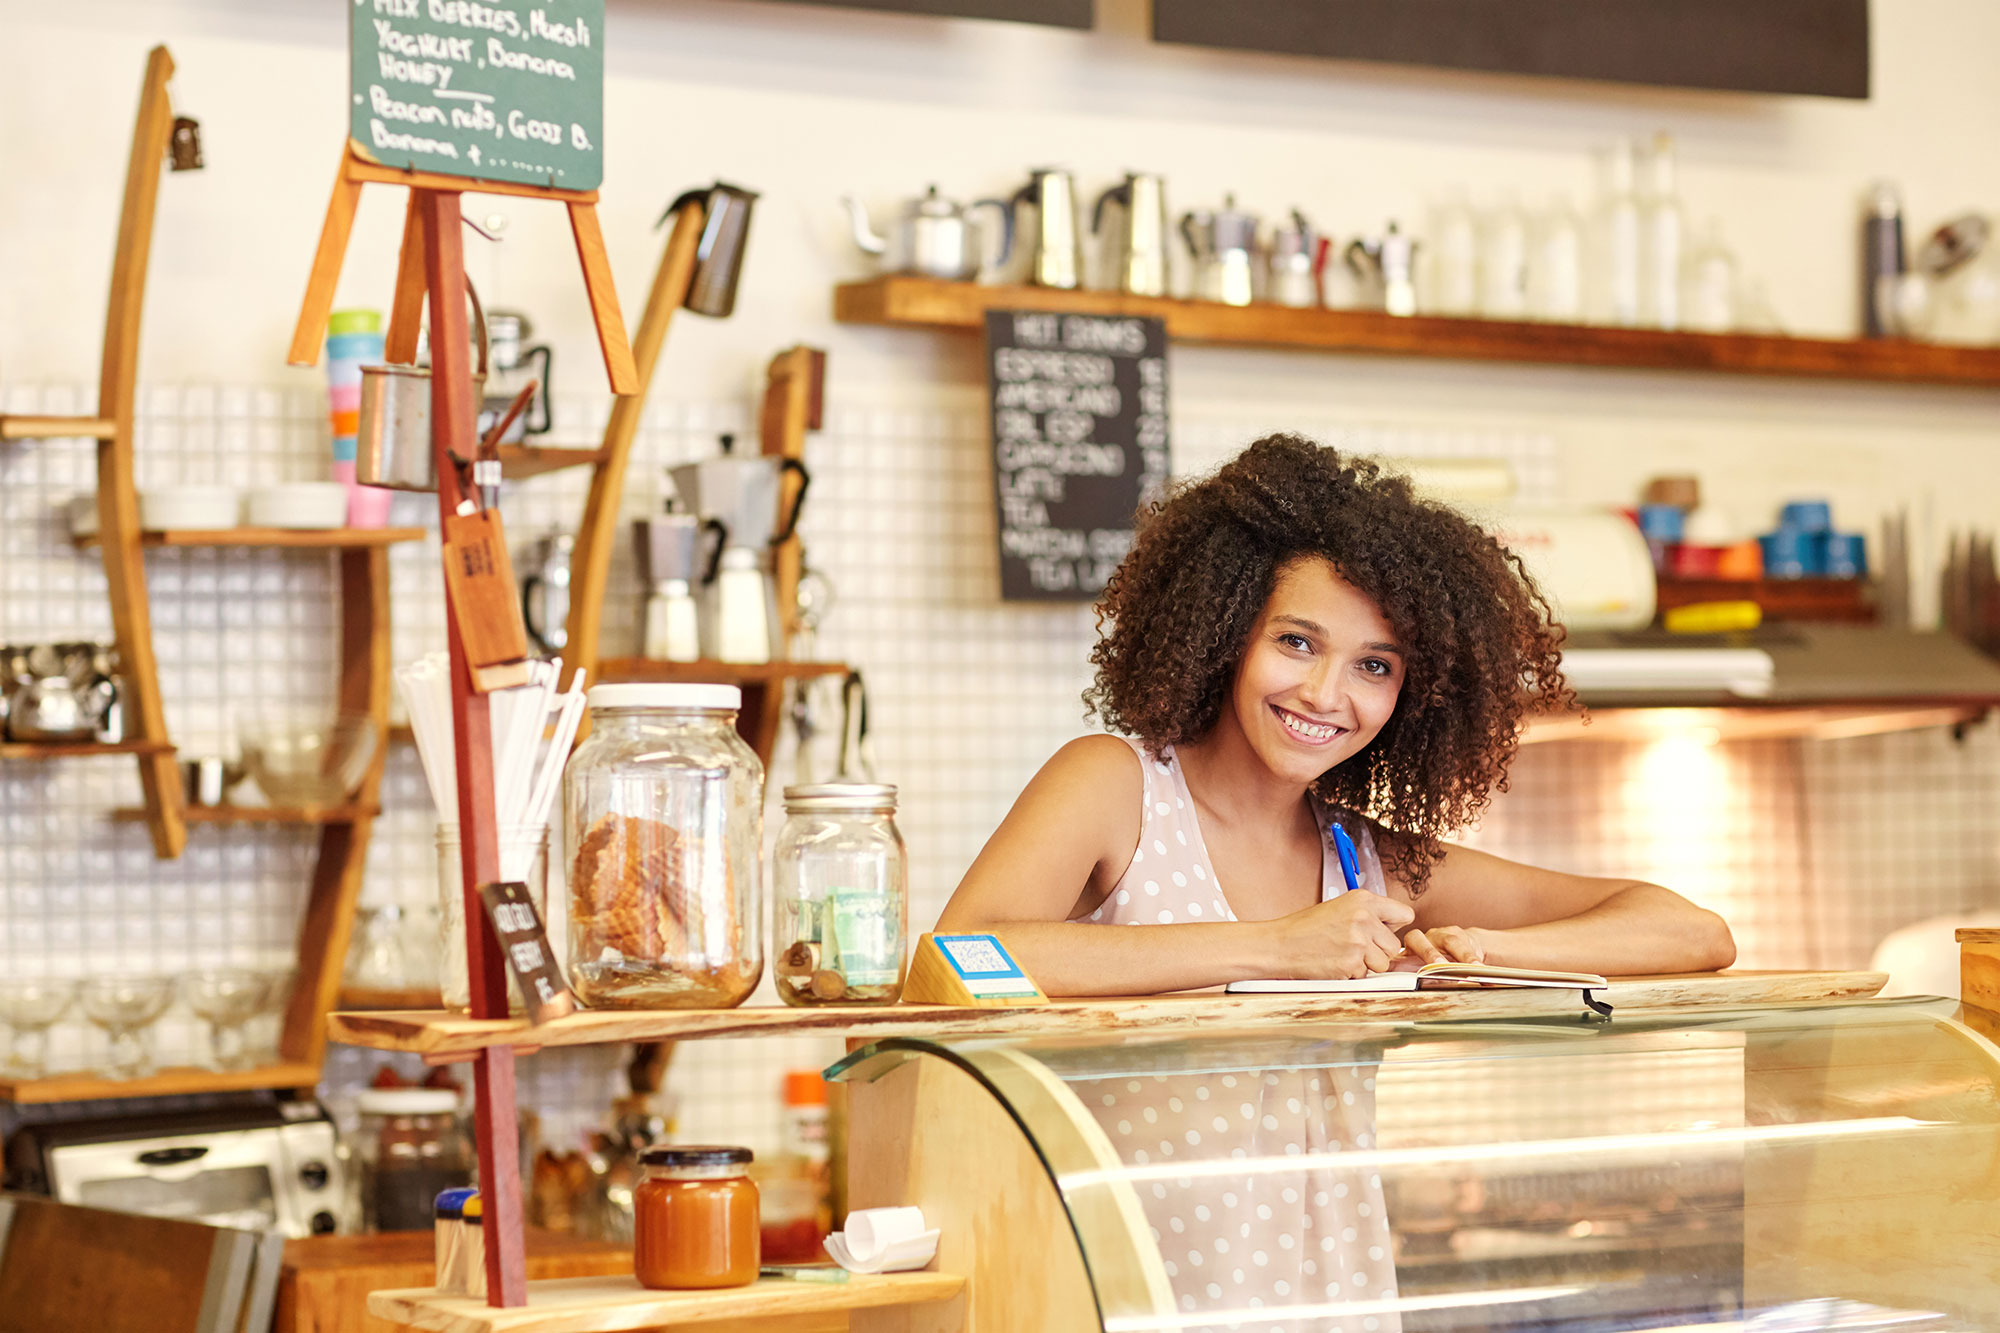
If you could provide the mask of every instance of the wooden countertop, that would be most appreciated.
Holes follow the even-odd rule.
[[[348,1236],[327,1236],[288,1240],[284,1248],[273,1333],[393,1333],[403,1326],[367,1312],[369,1294],[385,1288],[411,1288],[434,1281],[435,1240],[430,1230]],[[528,1276],[532,1279],[576,1278],[610,1280],[632,1273],[631,1247],[529,1227],[525,1231]]]
[[[753,1035],[822,1035],[871,1040],[902,1036],[1053,1035],[1175,1031],[1353,1020],[1373,1022],[1516,1017],[1577,1012],[1577,994],[1560,990],[1490,989],[1356,995],[1225,995],[1219,989],[1140,998],[1058,1000],[1039,1007],[992,1009],[910,1004],[824,1008],[754,1006],[717,1010],[586,1011],[535,1028],[523,1020],[478,1020],[445,1010],[340,1012],[330,1018],[330,1038],[347,1044],[441,1056],[468,1056],[481,1048],[504,1045],[518,1048]],[[1710,1009],[1863,998],[1875,995],[1887,981],[1884,973],[1827,971],[1728,971],[1717,973],[1615,978],[1604,997],[1619,1010]]]

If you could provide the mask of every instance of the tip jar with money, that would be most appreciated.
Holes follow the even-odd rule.
[[[595,686],[588,693],[591,733],[567,763],[564,787],[571,909],[569,978],[578,998],[593,1008],[638,1009],[733,1007],[752,993],[762,973],[761,908],[762,764],[735,728],[742,692],[735,686],[707,684],[617,684]]]
[[[775,981],[781,999],[794,1006],[891,1003],[899,999],[906,969],[907,907],[905,847],[894,822],[897,789],[890,784],[826,783],[788,786],[783,790],[787,816],[773,851]]]

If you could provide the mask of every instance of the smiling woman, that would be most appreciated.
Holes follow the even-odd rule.
[[[1504,780],[1526,715],[1572,701],[1559,670],[1561,632],[1519,561],[1454,509],[1416,497],[1407,480],[1294,436],[1262,439],[1210,477],[1180,485],[1150,513],[1098,609],[1108,627],[1093,653],[1098,676],[1085,701],[1119,735],[1083,737],[1060,750],[1029,785],[959,886],[938,928],[995,931],[1049,994],[1131,994],[1211,986],[1242,979],[1341,977],[1446,959],[1621,974],[1725,967],[1735,949],[1722,920],[1657,885],[1569,875],[1508,862],[1442,840],[1472,822]],[[1346,893],[1328,831],[1338,821],[1362,850],[1364,893]],[[1102,924],[1149,925],[1146,931],[1094,931]]]

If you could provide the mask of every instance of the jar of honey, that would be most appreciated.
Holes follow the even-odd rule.
[[[753,1157],[749,1149],[718,1146],[672,1146],[649,1149],[640,1155],[645,1174],[633,1197],[636,1276],[641,1285],[654,1289],[696,1289],[747,1285],[757,1280],[760,1264],[759,1195],[746,1170]]]

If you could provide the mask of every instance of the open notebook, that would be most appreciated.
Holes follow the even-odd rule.
[[[1227,993],[1384,993],[1457,988],[1547,988],[1586,991],[1608,987],[1607,978],[1591,974],[1512,968],[1481,964],[1450,962],[1428,964],[1417,970],[1376,973],[1352,979],[1282,979],[1237,981],[1226,986]]]

